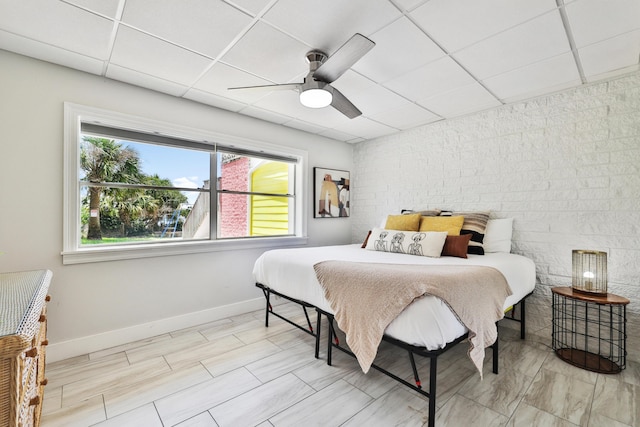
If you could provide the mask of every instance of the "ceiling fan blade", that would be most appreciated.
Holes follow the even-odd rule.
[[[346,42],[331,56],[314,72],[314,78],[329,83],[333,82],[338,78],[370,50],[375,46],[375,43],[361,34],[357,33]]]
[[[303,83],[292,83],[290,84],[286,84],[264,85],[255,86],[237,87],[233,87],[227,89],[229,90],[244,90],[249,89],[266,91],[281,90],[297,90]]]
[[[324,88],[329,90],[332,94],[332,99],[331,106],[333,107],[349,118],[352,119],[361,115],[362,113],[359,109],[346,98],[341,92],[329,85]]]

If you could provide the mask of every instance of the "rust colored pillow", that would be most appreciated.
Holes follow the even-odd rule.
[[[469,242],[471,238],[471,234],[466,234],[462,235],[456,236],[447,235],[441,256],[450,256],[463,258],[467,258],[467,253]]]
[[[371,234],[371,230],[369,230],[365,239],[362,245],[361,244],[361,248],[365,248],[367,244],[369,238]]]

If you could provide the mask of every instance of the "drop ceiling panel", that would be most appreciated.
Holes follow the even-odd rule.
[[[57,47],[0,30],[0,48],[18,53],[22,55],[62,65],[71,68],[98,75],[103,73],[105,61],[93,58]]]
[[[168,94],[175,96],[181,96],[188,90],[187,86],[178,84],[171,81],[164,80],[160,78],[139,72],[113,64],[109,64],[106,74],[106,77],[116,80],[122,81],[130,84]]]
[[[276,113],[252,106],[249,106],[242,109],[242,114],[243,114],[263,120],[270,122],[279,124],[283,124],[292,120],[291,117]]]
[[[313,109],[304,107],[304,113],[298,116],[297,118],[324,128],[334,128],[340,126],[347,126],[353,121],[332,107]]]
[[[351,134],[366,140],[380,136],[389,135],[397,132],[399,130],[366,118],[361,116],[360,116],[343,125],[335,127],[334,130],[342,133]]]
[[[237,112],[245,108],[246,104],[206,92],[195,89],[190,89],[183,97],[191,100],[222,109],[230,111]]]
[[[473,84],[462,87],[421,100],[418,103],[434,113],[446,118],[451,118],[501,105],[501,103],[478,83]]]
[[[320,1],[280,0],[264,15],[265,20],[286,32],[295,36],[313,48],[322,50],[330,55],[351,37],[354,33],[358,32],[366,36],[378,30],[401,16],[399,10],[386,0],[326,0]]]
[[[265,9],[265,8],[272,0],[225,0],[228,4],[234,5],[250,13],[254,16],[258,14]]]
[[[479,79],[483,79],[509,71],[570,51],[570,47],[568,41],[559,12],[553,11],[521,25],[484,40],[458,52],[454,56],[466,69]]]
[[[94,58],[104,60],[108,59],[110,38],[113,28],[113,22],[107,19],[65,3],[57,1],[12,1],[4,0],[0,5],[0,29],[8,32]]]
[[[404,11],[410,11],[430,0],[395,0],[394,3]]]
[[[450,57],[446,57],[421,67],[400,77],[385,83],[385,86],[394,91],[413,101],[426,98],[462,86],[469,85],[475,81],[472,76],[461,67]]]
[[[640,21],[640,0],[581,0],[567,4],[566,11],[577,47],[580,48],[624,33],[638,29]]]
[[[247,103],[252,103],[265,96],[268,92],[252,90],[228,90],[232,87],[239,87],[269,85],[273,83],[268,81],[221,63],[216,63],[198,80],[194,87],[203,91],[214,93],[224,97]]]
[[[385,110],[398,107],[407,101],[397,94],[377,84],[363,76],[353,71],[348,71],[332,84],[336,88],[361,110],[364,115],[373,115]]]
[[[270,111],[278,112],[284,115],[294,118],[298,117],[304,114],[305,107],[300,104],[298,95],[295,91],[291,90],[289,91],[275,91],[269,93],[253,104],[255,106]],[[310,110],[315,111],[315,108]]]
[[[636,30],[579,49],[579,53],[585,76],[591,81],[595,78],[605,74],[612,75],[614,71],[626,72],[628,67],[633,66],[637,68],[639,59],[638,48],[640,45],[640,30]]]
[[[235,37],[250,25],[253,20],[250,16],[227,4],[219,1],[201,0],[189,0],[186,4],[172,0],[155,0],[150,9],[148,0],[128,0],[121,21],[133,27],[184,47],[209,56],[213,58],[217,56],[233,41]]]
[[[205,70],[210,65],[211,60],[207,58],[120,24],[111,59],[111,63],[122,67],[140,71],[141,73],[182,84],[191,85]]]
[[[353,135],[338,131],[334,129],[329,129],[331,130],[326,130],[322,132],[319,132],[319,134],[325,137],[351,143],[359,142],[365,140],[362,138],[360,138]]]
[[[432,0],[411,12],[411,17],[431,36],[443,46],[447,51],[451,53],[506,30],[556,8],[555,0],[485,0],[481,1],[473,0]]]
[[[540,95],[550,88],[566,88],[580,83],[580,76],[573,56],[570,52],[548,59],[505,73],[481,81],[490,91],[501,99],[513,101],[517,99],[523,99]]]
[[[371,116],[371,119],[391,127],[404,130],[436,121],[442,119],[442,117],[432,113],[419,105],[407,101],[407,102],[397,108],[390,110],[385,110],[384,112]]]
[[[275,83],[288,83],[302,72],[308,71],[308,63],[305,56],[310,47],[268,25],[259,22],[246,34],[222,57],[222,61],[239,69],[244,70]]]
[[[318,134],[323,131],[326,127],[317,125],[300,120],[292,120],[284,124],[290,127],[304,131],[309,133]]]
[[[365,75],[376,82],[384,82],[404,74],[436,59],[444,57],[445,53],[416,26],[404,16],[370,36],[376,43],[375,48],[357,62],[352,69]],[[400,45],[397,40],[404,40]]]
[[[64,2],[69,3],[105,16],[114,19],[117,17],[118,13],[120,0],[63,0]]]
[[[322,0],[184,0],[180,2],[168,0],[0,0],[0,48],[194,101],[344,141],[357,142],[442,119],[466,114],[640,69],[640,0]],[[296,91],[230,92],[227,87],[302,82],[309,69],[305,54],[312,49],[325,50],[330,56],[357,31],[372,39],[377,45],[333,84],[364,113],[352,121],[333,108],[309,109],[300,105]],[[576,52],[570,52],[569,39],[575,40]]]

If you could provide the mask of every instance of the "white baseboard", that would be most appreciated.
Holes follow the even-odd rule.
[[[98,351],[143,339],[174,331],[257,310],[265,308],[265,298],[254,299],[173,317],[89,336],[74,339],[62,342],[52,343],[47,347],[46,362],[53,362]]]

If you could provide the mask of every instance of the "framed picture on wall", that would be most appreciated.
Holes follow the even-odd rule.
[[[346,171],[316,167],[314,167],[314,218],[325,218],[346,217],[350,217],[350,173]]]

